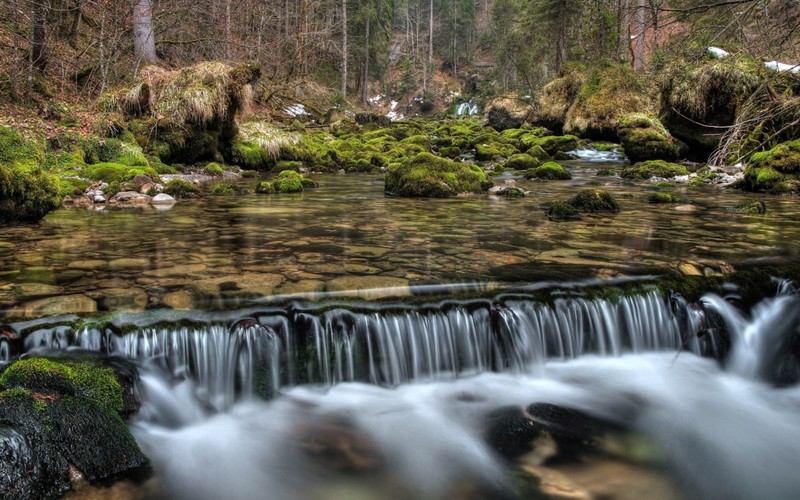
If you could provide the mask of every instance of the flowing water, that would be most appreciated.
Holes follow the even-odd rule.
[[[133,359],[140,365],[143,406],[131,426],[153,464],[161,498],[221,498],[513,498],[521,479],[485,440],[487,420],[499,409],[549,403],[580,410],[617,429],[599,456],[575,463],[553,463],[545,445],[518,460],[523,469],[556,472],[578,490],[603,498],[796,498],[800,490],[795,464],[800,452],[800,370],[795,356],[800,325],[800,300],[792,283],[776,283],[775,295],[746,310],[732,297],[706,296],[696,305],[653,287],[653,277],[666,269],[710,275],[764,262],[797,262],[800,225],[796,200],[770,198],[766,216],[747,216],[730,209],[753,196],[679,187],[688,202],[680,207],[647,205],[642,187],[595,174],[617,164],[597,155],[570,164],[575,179],[565,183],[516,182],[533,193],[524,199],[473,197],[439,200],[385,198],[380,176],[320,176],[321,187],[299,195],[214,198],[180,203],[170,210],[57,211],[36,226],[0,227],[0,362],[22,352],[85,349]],[[624,209],[614,216],[589,216],[572,223],[549,222],[538,204],[568,197],[591,182],[616,194]]]

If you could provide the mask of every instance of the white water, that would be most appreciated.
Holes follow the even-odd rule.
[[[724,371],[717,362],[688,352],[662,352],[603,357],[589,355],[569,360],[529,364],[529,369],[511,373],[487,373],[455,380],[408,383],[390,389],[348,381],[324,390],[309,386],[293,387],[271,402],[241,402],[228,412],[212,415],[197,402],[188,379],[176,386],[156,374],[144,377],[145,408],[135,428],[136,437],[152,460],[169,498],[203,499],[220,498],[450,498],[465,481],[497,487],[499,492],[507,482],[502,462],[487,448],[480,436],[481,415],[504,405],[526,406],[539,400],[576,408],[647,434],[660,444],[670,471],[689,498],[718,499],[797,499],[800,483],[796,465],[800,452],[800,388],[777,389],[756,379],[764,363],[781,361],[768,340],[778,329],[789,338],[798,332],[797,297],[781,297],[759,304],[749,320],[714,296],[706,298],[736,333],[728,367],[733,371]],[[349,419],[356,434],[372,442],[385,461],[385,473],[374,476],[332,474],[299,445],[334,416]]]

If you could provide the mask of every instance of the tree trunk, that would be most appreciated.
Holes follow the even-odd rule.
[[[43,0],[33,1],[33,9],[32,18],[33,22],[32,29],[31,49],[30,60],[32,67],[43,72],[46,68],[48,63],[47,42],[47,18],[49,7],[49,1]]]
[[[366,103],[368,96],[369,68],[370,46],[369,48],[370,32],[370,16],[367,12],[367,16],[365,28],[365,49],[364,70],[362,92],[362,103]]]
[[[231,44],[232,40],[231,35],[231,0],[226,0],[225,5],[225,57],[226,61],[230,62],[231,58]]]
[[[348,58],[347,19],[347,0],[342,0],[342,74],[341,91],[342,95],[346,100],[347,90],[348,66],[347,68]]]
[[[152,0],[132,0],[133,8],[134,54],[139,61],[146,64],[155,64],[157,60],[155,49],[155,42],[152,18]]]
[[[637,49],[634,64],[634,70],[639,71],[644,70],[645,64],[645,29],[646,11],[645,0],[638,0],[637,11],[637,20],[638,24],[637,37]]]

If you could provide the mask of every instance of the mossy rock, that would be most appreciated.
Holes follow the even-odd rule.
[[[244,188],[236,184],[227,182],[217,182],[211,185],[209,193],[213,196],[234,196],[243,194],[246,192]]]
[[[683,203],[686,201],[684,199],[678,196],[671,193],[660,191],[662,192],[651,193],[646,196],[646,201],[651,204],[672,204]]]
[[[462,153],[461,147],[453,146],[443,146],[438,149],[439,156],[440,155],[447,158],[454,159],[458,158]]]
[[[638,163],[622,169],[620,176],[626,179],[637,180],[646,180],[652,177],[671,178],[677,176],[688,175],[688,170],[682,165],[661,160],[651,160]]]
[[[42,165],[45,160],[44,143],[41,141],[26,139],[17,131],[9,127],[0,126],[0,221],[6,222],[39,220],[50,211],[60,206],[61,200],[59,183],[56,177],[44,171]]]
[[[278,173],[289,170],[299,173],[304,167],[304,163],[300,161],[286,160],[279,160],[274,166],[271,171]]]
[[[204,167],[203,172],[204,174],[217,177],[222,176],[224,171],[223,167],[219,164],[215,162],[210,162]]]
[[[759,152],[752,155],[745,169],[744,176],[741,182],[736,186],[751,191],[768,191],[777,193],[790,192],[796,189],[791,181],[797,181],[800,177],[800,139],[782,143],[767,151]]]
[[[526,154],[543,162],[549,160],[552,156],[544,150],[540,144],[536,144],[526,150]]]
[[[500,149],[493,144],[484,143],[480,144],[475,144],[475,156],[476,160],[483,161],[489,161],[494,160],[502,156]]]
[[[547,206],[546,213],[547,217],[551,220],[558,221],[576,220],[581,218],[580,217],[578,210],[568,202],[560,201],[554,201]]]
[[[750,215],[761,215],[765,214],[767,210],[765,202],[762,200],[758,200],[756,201],[748,201],[737,204],[732,210],[735,212]]]
[[[618,131],[620,142],[629,160],[633,163],[649,160],[660,160],[673,161],[678,159],[683,151],[683,145],[673,138],[657,118],[641,113],[634,113],[621,116]]]
[[[539,138],[534,146],[539,145],[548,155],[552,156],[560,152],[564,152],[573,150],[577,148],[579,144],[579,138],[573,135],[565,135],[561,136],[547,136]],[[528,154],[531,154],[530,149]]]
[[[557,180],[567,180],[571,179],[571,175],[569,171],[556,162],[548,161],[540,166],[525,172],[524,177],[528,179]]]
[[[619,212],[619,205],[612,195],[605,191],[600,189],[587,189],[581,191],[566,202],[578,211],[591,213],[602,212]]]
[[[527,154],[521,153],[513,155],[504,163],[504,167],[515,170],[526,170],[533,169],[540,166],[541,162]]]
[[[285,170],[280,173],[273,183],[275,187],[276,192],[281,193],[294,193],[303,191],[303,181],[302,183],[303,176],[296,172],[291,170]]]
[[[175,198],[189,198],[198,197],[200,194],[200,188],[193,183],[184,179],[172,179],[163,187],[163,192]]]
[[[132,167],[117,163],[110,163],[102,162],[87,166],[84,170],[83,175],[87,178],[94,181],[110,182],[121,182],[128,181],[139,175],[144,175],[150,177],[153,181],[160,182],[160,178],[157,172],[151,167],[140,167],[142,166]]]
[[[594,67],[582,83],[573,103],[568,110],[564,128],[565,132],[580,135],[587,138],[616,141],[623,116],[629,113],[643,111],[655,111],[656,105],[655,99],[651,97],[654,93],[643,76],[633,71],[627,64],[603,63]]]
[[[492,182],[479,166],[455,162],[445,158],[437,157],[429,153],[421,153],[416,156],[407,160],[395,167],[390,167],[387,171],[385,179],[385,192],[396,196],[417,197],[446,197],[453,196],[463,193],[472,193],[483,192],[492,186]]]
[[[123,408],[122,388],[112,369],[83,362],[57,361],[45,358],[27,358],[15,362],[5,370],[0,378],[0,386],[9,388],[14,387],[27,389],[37,393],[46,394],[58,394],[81,395],[110,410],[121,412]]]

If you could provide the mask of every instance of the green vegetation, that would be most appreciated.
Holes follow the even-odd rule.
[[[311,180],[292,170],[285,170],[280,172],[276,178],[272,182],[264,181],[260,182],[256,188],[256,193],[262,194],[283,193],[292,193],[303,192],[305,188],[311,188],[319,186],[315,181]]]
[[[684,199],[678,196],[671,193],[663,192],[657,192],[655,193],[651,193],[647,195],[646,200],[648,203],[655,204],[672,204],[683,203],[686,201]]]
[[[748,201],[740,203],[733,207],[733,211],[736,212],[751,215],[761,215],[765,214],[767,210],[765,202],[762,200],[755,201]]]
[[[546,214],[549,219],[557,221],[576,220],[580,218],[579,212],[573,205],[568,202],[560,201],[555,201],[550,203],[546,210]]]
[[[217,177],[222,176],[224,170],[221,165],[215,162],[210,162],[204,167],[203,172],[204,174]]]
[[[737,187],[750,191],[766,191],[775,193],[796,192],[800,191],[800,139],[779,144],[769,150],[753,154],[747,164],[742,181],[737,183]]]
[[[418,197],[445,197],[454,196],[461,193],[473,193],[486,191],[493,184],[479,166],[459,163],[427,153],[421,153],[399,165],[388,169],[385,180],[385,189],[386,193],[399,196]]]
[[[632,113],[620,117],[618,132],[621,144],[627,156],[632,163],[649,160],[662,160],[673,161],[678,159],[682,150],[681,145],[676,141],[672,137],[657,118],[641,113]]]
[[[0,126],[0,222],[39,220],[50,211],[60,206],[59,184],[55,177],[43,170],[42,165],[46,159],[43,141],[24,138],[19,132],[9,127]]]
[[[48,394],[54,393],[78,395],[84,396],[100,406],[119,413],[123,407],[122,389],[112,369],[83,362],[56,361],[45,358],[27,358],[16,362],[5,370],[0,378],[0,386],[8,388],[22,388],[39,393]]]
[[[120,182],[129,181],[138,175],[144,175],[151,178],[154,181],[159,182],[160,178],[157,172],[150,167],[132,167],[117,163],[108,163],[102,162],[87,166],[83,171],[83,175],[90,180],[94,181],[113,182]]]
[[[515,170],[527,170],[535,168],[540,165],[540,161],[527,154],[522,153],[513,155],[505,162],[504,167]]]

